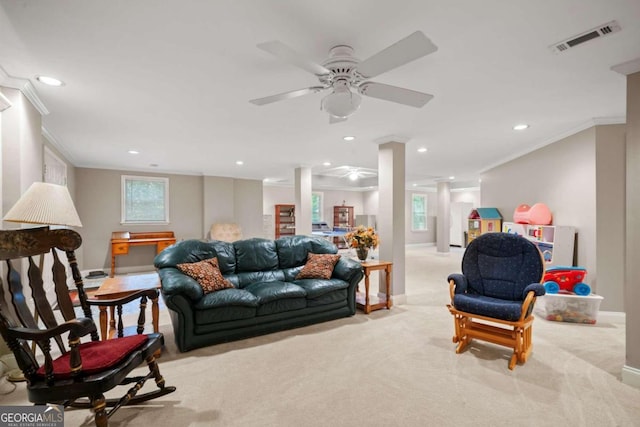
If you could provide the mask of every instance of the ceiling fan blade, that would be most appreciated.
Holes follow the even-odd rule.
[[[331,115],[330,116],[329,124],[333,124],[345,121],[348,119],[345,117],[339,117]]]
[[[372,82],[365,82],[359,86],[359,92],[364,95],[380,99],[394,102],[419,108],[424,106],[429,101],[433,98],[433,95],[424,93],[390,85]]]
[[[363,78],[371,78],[412,61],[427,55],[436,51],[437,48],[421,31],[417,31],[358,64],[357,71]]]
[[[271,103],[278,101],[290,99],[309,94],[313,93],[317,93],[325,89],[325,87],[320,86],[316,86],[303,89],[295,90],[252,100],[248,101],[256,105],[263,105]]]
[[[331,71],[323,66],[316,63],[279,41],[271,41],[263,43],[257,45],[257,47],[267,52],[268,52],[284,61],[290,63],[299,67],[318,76],[329,75]]]

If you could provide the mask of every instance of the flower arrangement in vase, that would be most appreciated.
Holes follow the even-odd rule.
[[[349,243],[350,247],[355,248],[358,258],[363,261],[367,259],[369,249],[372,248],[374,249],[378,247],[379,243],[379,238],[375,231],[372,227],[365,227],[361,225],[354,230],[346,234],[346,238]]]

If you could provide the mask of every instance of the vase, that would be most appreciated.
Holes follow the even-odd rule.
[[[364,261],[367,259],[368,255],[369,248],[367,247],[357,247],[356,249],[356,253],[359,260]]]

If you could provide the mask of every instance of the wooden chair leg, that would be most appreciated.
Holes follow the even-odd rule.
[[[158,365],[154,356],[150,356],[146,361],[150,370],[154,377],[155,381],[157,385],[160,389],[164,389],[165,387],[165,381],[161,374],[160,374]]]
[[[91,400],[92,409],[95,414],[95,423],[97,427],[108,427],[108,419],[106,409],[106,403],[104,395],[100,394],[100,395],[92,397]]]

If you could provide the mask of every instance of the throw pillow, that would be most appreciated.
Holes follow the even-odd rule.
[[[295,278],[298,279],[307,279],[311,278],[324,279],[329,279],[331,278],[334,267],[340,258],[340,255],[336,254],[320,254],[308,253],[307,262]]]
[[[187,263],[177,264],[177,267],[180,271],[196,280],[202,288],[205,294],[228,288],[234,288],[233,284],[224,278],[219,268],[217,257],[193,263]]]

